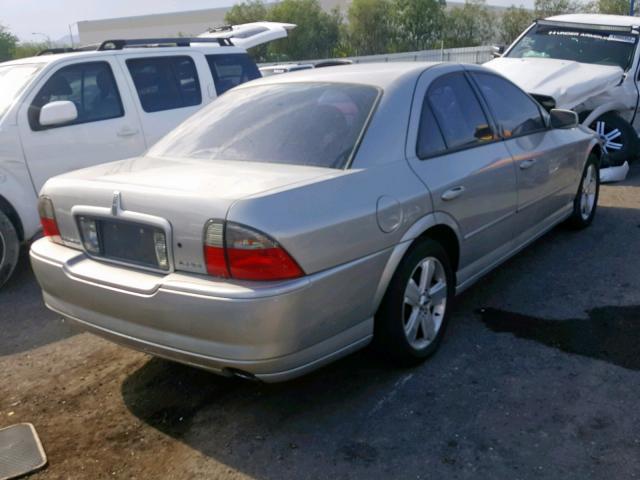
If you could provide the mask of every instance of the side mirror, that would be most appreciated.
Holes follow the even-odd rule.
[[[43,106],[40,111],[39,118],[39,122],[41,126],[52,126],[59,125],[71,122],[77,119],[78,113],[75,104],[70,101],[54,101]]]
[[[492,46],[492,53],[491,51],[492,58],[497,58],[501,57],[504,53],[506,48],[503,44],[499,46]]]
[[[576,112],[570,110],[560,109],[552,109],[550,112],[550,124],[552,128],[557,129],[567,129],[576,127],[579,125],[579,121],[578,116]]]

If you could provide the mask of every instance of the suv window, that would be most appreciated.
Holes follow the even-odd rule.
[[[420,159],[436,155],[446,150],[446,145],[439,126],[426,99],[423,104],[420,121],[417,148],[417,155]]]
[[[128,59],[126,63],[137,91],[143,110],[148,113],[188,107],[201,104],[202,100],[200,85],[195,64],[190,56],[174,56],[172,57],[159,57]]]
[[[487,73],[474,73],[472,75],[479,87],[502,130],[503,137],[507,138],[524,135],[545,129],[545,124],[539,108],[535,102],[513,84],[495,75]]]
[[[494,138],[487,135],[489,123],[471,86],[463,73],[454,73],[440,77],[432,83],[427,93],[428,100],[446,143],[447,149],[455,149],[469,147]]]
[[[78,114],[77,120],[64,125],[65,126],[100,121],[124,116],[124,110],[116,83],[110,65],[106,62],[90,62],[66,66],[54,73],[40,90],[29,107],[28,115],[31,128],[36,131],[51,128],[56,128],[60,126],[44,127],[39,124],[40,111],[43,106],[54,101],[70,101],[75,104]]]
[[[220,54],[218,55],[207,55],[206,58],[210,68],[215,83],[217,95],[220,95],[232,88],[242,83],[262,77],[254,61],[246,54]]]

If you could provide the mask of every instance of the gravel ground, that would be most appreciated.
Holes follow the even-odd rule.
[[[339,479],[358,478],[537,479],[640,478],[640,352],[640,170],[636,168],[623,184],[603,187],[599,210],[592,228],[578,233],[559,227],[459,297],[448,333],[439,353],[426,364],[408,371],[392,368],[365,350],[301,379],[283,384],[265,385],[220,377],[128,350],[72,329],[45,308],[25,256],[13,281],[0,294],[0,428],[19,422],[33,422],[49,457],[49,465],[32,479],[171,478]]]

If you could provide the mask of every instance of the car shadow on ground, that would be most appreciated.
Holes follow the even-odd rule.
[[[0,356],[10,355],[31,350],[69,337],[78,332],[67,324],[56,314],[46,308],[42,299],[40,288],[35,280],[28,257],[28,251],[25,247],[21,253],[18,264],[13,275],[4,287],[0,289],[0,329],[2,333],[2,340],[0,344]],[[39,299],[34,303],[34,298]]]

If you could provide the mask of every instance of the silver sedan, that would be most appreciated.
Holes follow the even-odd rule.
[[[232,90],[177,128],[142,157],[89,168],[51,179],[42,190],[39,206],[45,237],[31,246],[31,261],[48,307],[90,331],[145,352],[230,375],[273,382],[294,378],[373,342],[378,349],[401,364],[416,364],[432,354],[442,341],[454,296],[561,221],[581,229],[591,223],[596,210],[601,147],[594,133],[579,126],[574,112],[554,110],[548,114],[515,84],[481,67],[446,64],[395,63],[343,66],[260,79]]]

